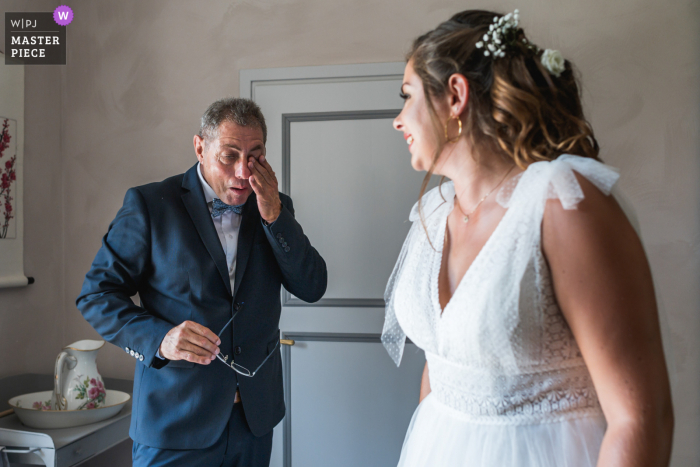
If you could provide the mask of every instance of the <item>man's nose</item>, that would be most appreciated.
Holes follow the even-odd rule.
[[[251,176],[251,172],[248,166],[248,157],[243,158],[243,156],[237,163],[235,171],[235,176],[239,179],[243,179],[247,180]]]

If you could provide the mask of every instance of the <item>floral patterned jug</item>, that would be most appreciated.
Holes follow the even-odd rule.
[[[51,405],[54,410],[77,410],[92,409],[104,406],[105,402],[106,392],[102,378],[97,369],[96,358],[98,350],[106,343],[102,340],[81,340],[66,347],[58,354],[55,366],[54,392],[52,396]]]

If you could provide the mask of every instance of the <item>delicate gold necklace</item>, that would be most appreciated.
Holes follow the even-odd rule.
[[[459,209],[463,215],[463,221],[465,224],[469,222],[470,218],[475,212],[484,200],[490,196],[503,182],[513,169],[516,165],[513,165],[498,184],[490,191],[486,195],[480,199],[476,205],[469,213],[465,213],[460,204],[458,197],[455,194],[456,202],[457,200],[457,205]]]

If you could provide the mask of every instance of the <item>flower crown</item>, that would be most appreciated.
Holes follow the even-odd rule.
[[[517,9],[512,12],[500,17],[494,17],[493,22],[489,27],[489,31],[483,36],[483,40],[476,43],[475,46],[480,49],[484,47],[484,56],[493,56],[494,60],[506,56],[506,49],[517,41],[517,34],[519,23],[519,10]],[[552,75],[559,77],[565,69],[565,60],[558,50],[545,49],[541,56],[541,63]],[[522,42],[530,49],[538,53],[541,49],[523,37]]]

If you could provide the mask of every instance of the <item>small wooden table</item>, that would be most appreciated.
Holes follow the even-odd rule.
[[[33,429],[22,424],[16,414],[0,418],[0,446],[6,446],[10,462],[51,467],[66,467],[75,465],[128,439],[132,403],[130,399],[122,410],[112,418],[96,423],[77,427],[60,429]],[[8,403],[9,399],[18,395],[53,389],[53,375],[24,374],[0,379],[0,413],[10,408]],[[104,377],[105,387],[132,394],[134,381]]]

